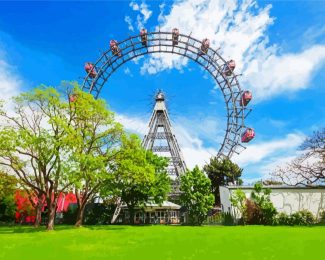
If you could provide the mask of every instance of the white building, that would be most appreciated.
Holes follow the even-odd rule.
[[[280,186],[266,186],[271,189],[270,199],[278,212],[284,212],[288,214],[291,214],[297,211],[304,210],[302,209],[308,210],[314,214],[314,216],[318,217],[320,211],[325,210],[325,186],[315,187],[302,187]],[[236,212],[230,201],[230,197],[236,189],[240,189],[246,194],[246,198],[250,198],[251,194],[253,190],[253,186],[220,186],[219,189],[220,190],[221,208],[223,212],[230,212],[232,215]]]

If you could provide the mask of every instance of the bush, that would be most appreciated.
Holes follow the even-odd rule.
[[[231,226],[235,225],[235,220],[231,213],[227,212],[223,213],[222,214],[222,224],[227,226]]]
[[[91,203],[86,205],[85,211],[84,220],[83,219],[84,224],[92,225],[99,224],[109,224],[113,215],[115,207],[115,205],[109,205],[98,203]]]
[[[287,213],[283,213],[283,212],[278,214],[275,220],[275,224],[280,225],[292,225],[290,226],[297,225],[302,225],[300,226],[308,225],[312,225],[316,223],[316,219],[315,218],[311,212],[307,210],[302,210],[289,215],[285,214]]]
[[[316,221],[315,218],[311,212],[307,210],[302,210],[297,212],[296,212],[291,215],[292,226],[293,225],[311,225],[315,224]]]
[[[76,223],[77,211],[77,204],[75,203],[70,203],[66,212],[63,213],[63,223],[66,224],[70,224],[72,225]]]
[[[290,216],[287,214],[283,212],[282,212],[278,214],[275,219],[275,224],[280,225],[292,225],[292,223],[291,216]]]
[[[254,201],[247,199],[245,205],[245,211],[243,216],[243,220],[245,224],[261,224],[262,213],[260,208],[259,207]]]
[[[325,210],[322,210],[319,214],[318,223],[323,224],[325,224]]]

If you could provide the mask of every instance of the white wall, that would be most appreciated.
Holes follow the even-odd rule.
[[[288,214],[291,214],[297,211],[305,209],[310,211],[316,216],[318,216],[319,212],[325,209],[325,189],[319,189],[279,188],[273,189],[271,188],[272,191],[270,195],[271,200],[278,212],[284,212]],[[236,189],[232,187],[220,187],[220,195],[223,212],[229,212],[229,208],[232,213],[234,209],[231,207],[230,196]],[[253,188],[241,188],[246,195],[247,198],[249,198]]]

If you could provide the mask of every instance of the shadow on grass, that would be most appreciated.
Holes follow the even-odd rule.
[[[10,225],[6,226],[0,226],[0,234],[6,234],[27,233],[50,232],[46,230],[46,226],[41,226],[38,228],[28,225]],[[127,227],[112,225],[103,225],[83,226],[79,228],[76,227],[72,225],[55,225],[54,230],[54,232],[58,232],[68,230],[88,229],[91,230],[108,230],[106,231],[122,230],[126,228]]]

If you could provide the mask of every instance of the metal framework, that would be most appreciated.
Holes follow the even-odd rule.
[[[85,78],[82,85],[82,89],[91,93],[97,98],[104,85],[109,79],[112,74],[121,66],[125,63],[131,60],[144,55],[154,53],[171,53],[177,55],[183,56],[195,62],[209,72],[218,85],[224,97],[227,113],[227,128],[225,132],[225,136],[220,148],[217,156],[222,157],[231,157],[234,153],[238,153],[245,148],[241,144],[240,136],[242,131],[245,127],[244,121],[251,110],[240,103],[242,92],[238,80],[238,76],[232,72],[230,76],[226,76],[224,72],[226,61],[218,52],[219,49],[216,50],[209,47],[206,53],[201,52],[201,41],[189,35],[179,34],[177,45],[173,44],[172,32],[155,32],[147,33],[147,42],[144,46],[139,35],[130,37],[118,43],[119,50],[121,55],[114,55],[110,49],[102,53],[100,57],[94,64],[97,73],[94,78],[89,73]]]
[[[167,110],[165,103],[165,98],[163,92],[159,92],[156,96],[156,101],[155,105],[149,124],[149,130],[148,134],[143,137],[142,145],[146,150],[150,150],[156,153],[163,153],[169,160],[168,173],[173,176],[178,177],[186,171],[186,165],[182,155],[181,150],[173,133]]]

